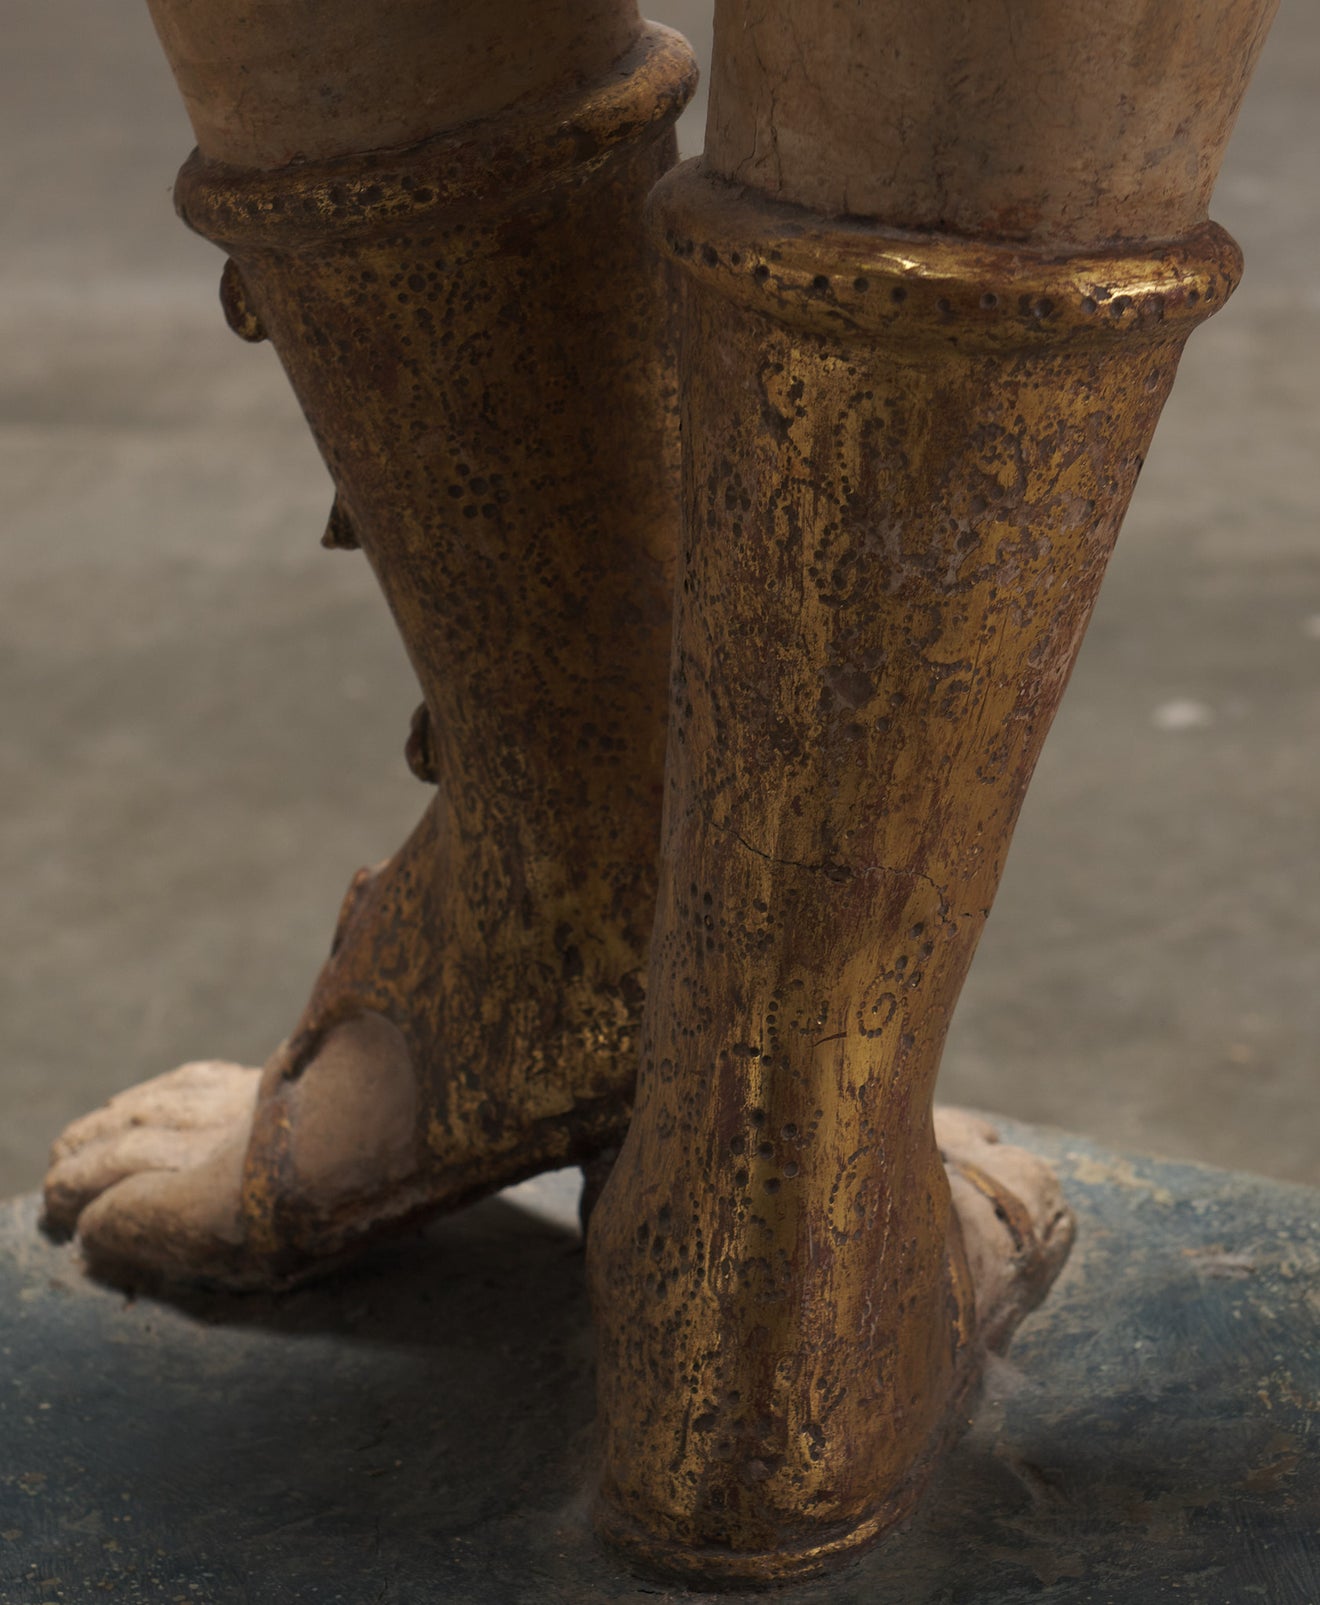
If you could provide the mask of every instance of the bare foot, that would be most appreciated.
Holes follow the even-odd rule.
[[[417,1084],[401,1031],[381,1015],[367,1015],[332,1028],[305,1074],[286,1088],[275,1076],[262,1095],[262,1071],[218,1062],[191,1064],[130,1089],[68,1128],[54,1146],[46,1188],[46,1226],[60,1236],[76,1230],[90,1269],[106,1279],[129,1285],[186,1280],[243,1289],[280,1286],[334,1265],[353,1247],[430,1201],[429,1168],[417,1138]],[[301,1218],[297,1251],[291,1235],[271,1252],[266,1192],[249,1196],[248,1166],[261,1175],[273,1156],[260,1152],[260,1135],[268,1138],[273,1124],[282,1135],[283,1206]]]
[[[1001,1141],[995,1128],[981,1116],[960,1108],[936,1106],[934,1120],[936,1137],[949,1181],[975,1297],[975,1339],[979,1347],[996,1350],[1006,1347],[1018,1325],[1045,1297],[1066,1260],[1073,1241],[1074,1222],[1052,1168],[1036,1154]]]
[[[69,1236],[89,1205],[111,1188],[140,1173],[168,1173],[196,1169],[232,1140],[235,1131],[247,1131],[251,1125],[261,1072],[220,1061],[192,1062],[120,1094],[105,1106],[71,1123],[52,1146],[45,1188],[45,1225],[53,1235]]]
[[[69,1127],[54,1145],[45,1189],[46,1229],[59,1236],[77,1234],[92,1272],[125,1285],[196,1282],[240,1289],[283,1287],[325,1271],[382,1233],[546,1169],[584,1160],[618,1144],[628,1119],[642,995],[640,935],[575,928],[562,901],[549,921],[523,905],[477,937],[464,911],[464,874],[449,873],[442,801],[438,797],[403,851],[379,872],[359,874],[345,902],[334,946],[298,1028],[262,1071],[216,1062],[194,1063],[131,1089]],[[475,871],[486,894],[492,871],[487,863]]]

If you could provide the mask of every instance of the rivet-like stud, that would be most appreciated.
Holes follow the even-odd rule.
[[[331,509],[324,532],[321,538],[321,544],[324,548],[334,550],[360,550],[360,542],[350,516],[337,496]]]
[[[259,343],[267,339],[266,332],[248,300],[247,293],[237,263],[231,258],[226,263],[220,280],[220,299],[225,319],[230,329],[242,339],[251,343]]]
[[[428,784],[438,784],[439,775],[429,711],[426,704],[422,702],[413,714],[408,738],[405,748],[405,757],[411,773],[418,779]]]

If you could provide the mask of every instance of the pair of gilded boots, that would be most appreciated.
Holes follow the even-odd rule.
[[[235,332],[278,351],[337,487],[324,542],[364,553],[388,599],[424,693],[405,750],[431,794],[417,829],[389,863],[356,876],[304,1015],[262,1071],[203,1061],[136,1087],[68,1129],[56,1145],[45,1198],[50,1226],[78,1236],[92,1269],[117,1281],[275,1289],[328,1270],[378,1236],[548,1168],[583,1163],[598,1199],[589,1239],[605,1447],[600,1528],[648,1565],[719,1584],[805,1575],[870,1541],[905,1513],[958,1419],[986,1346],[1003,1344],[1067,1256],[1072,1224],[1050,1172],[973,1116],[931,1109],[943,1035],[998,883],[1011,831],[1188,330],[1227,296],[1238,268],[1232,243],[1207,224],[1158,249],[1042,252],[850,222],[744,183],[717,159],[674,170],[673,122],[695,83],[691,54],[674,33],[644,25],[612,66],[405,149],[249,171],[194,154],[175,191],[182,218],[227,252],[222,301]]]

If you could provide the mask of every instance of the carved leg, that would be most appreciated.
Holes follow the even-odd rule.
[[[1204,219],[1209,190],[1273,0],[1211,0],[1169,16],[1148,4],[971,7],[728,2],[719,9],[708,155],[660,184],[655,225],[687,276],[681,359],[684,513],[661,880],[636,1112],[589,1241],[605,1437],[600,1529],[647,1566],[716,1584],[765,1583],[822,1569],[873,1540],[908,1511],[961,1416],[987,1343],[1002,1343],[1057,1269],[1068,1228],[1040,1211],[1050,1185],[1026,1156],[967,1155],[950,1196],[931,1113],[935,1077],[950,1015],[989,911],[1027,784],[1075,657],[1125,507],[1190,328],[1225,302],[1240,266],[1233,242]],[[975,1193],[994,1200],[978,1222],[968,1207]]]
[[[363,548],[394,612],[425,693],[407,748],[414,771],[437,787],[415,832],[393,860],[353,882],[329,958],[295,1031],[261,1075],[228,1065],[193,1066],[134,1091],[64,1134],[46,1190],[50,1224],[78,1231],[94,1268],[121,1279],[190,1277],[243,1286],[277,1285],[317,1271],[376,1231],[618,1143],[629,1116],[655,879],[678,482],[665,268],[642,228],[642,199],[673,158],[672,122],[693,85],[691,55],[677,35],[640,24],[628,4],[497,5],[456,20],[448,4],[386,8],[373,51],[407,23],[429,52],[411,102],[357,36],[358,4],[331,6],[312,37],[281,38],[302,11],[278,5],[209,27],[225,8],[161,0],[160,21],[204,145],[182,171],[175,198],[185,221],[229,252],[222,292],[236,331],[275,344],[338,489],[326,544]],[[437,103],[451,126],[406,149],[359,153],[434,129]],[[263,94],[233,92],[244,62]]]

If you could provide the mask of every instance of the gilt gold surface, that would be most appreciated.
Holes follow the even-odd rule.
[[[679,36],[653,26],[602,81],[517,108],[410,149],[270,172],[242,171],[192,156],[175,189],[179,215],[226,251],[225,313],[244,338],[269,337],[287,372],[337,487],[327,544],[362,547],[390,604],[426,697],[408,745],[413,770],[438,785],[411,839],[387,865],[356,878],[329,958],[296,1031],[267,1069],[246,1168],[244,1257],[263,1256],[272,1280],[294,1276],[370,1226],[370,1200],[343,1197],[333,1219],[305,1209],[288,1180],[288,1115],[279,1090],[301,1074],[335,1023],[381,1014],[402,1032],[420,1090],[416,1205],[434,1209],[618,1142],[630,1108],[655,878],[678,491],[667,271],[642,228],[643,197],[674,158],[672,125],[696,78],[690,52]]]
[[[671,174],[654,196],[655,229],[686,273],[681,359],[684,543],[680,561],[659,912],[653,943],[637,1109],[589,1241],[606,1463],[598,1526],[647,1567],[728,1586],[810,1575],[870,1542],[909,1510],[979,1371],[970,1286],[930,1121],[934,1081],[948,1022],[992,902],[1024,792],[1076,655],[1118,527],[1190,329],[1224,303],[1240,271],[1236,246],[1209,224],[1166,246],[1047,260],[1004,247],[841,224],[761,200],[694,165]]]

